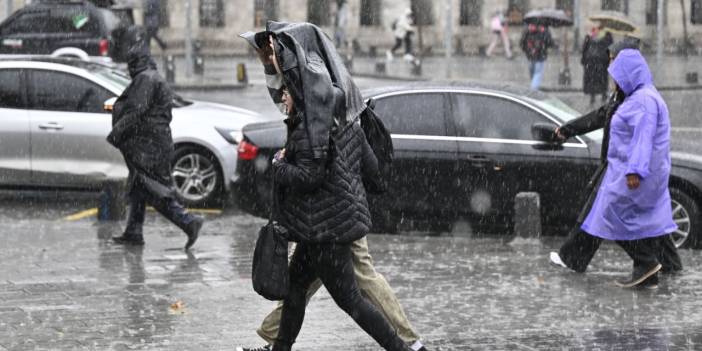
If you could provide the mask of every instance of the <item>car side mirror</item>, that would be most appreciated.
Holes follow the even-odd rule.
[[[103,106],[103,110],[107,112],[112,112],[113,110],[114,105],[117,99],[116,97],[112,97],[104,102]]]
[[[562,150],[563,148],[562,144],[558,139],[554,131],[559,127],[557,125],[550,123],[534,123],[531,127],[532,137],[536,140],[540,141],[543,143],[534,144],[532,148],[539,150]]]

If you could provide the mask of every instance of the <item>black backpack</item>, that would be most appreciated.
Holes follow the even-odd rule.
[[[363,181],[367,191],[374,193],[382,193],[387,191],[388,183],[391,174],[394,151],[391,135],[385,127],[383,123],[373,109],[375,101],[370,98],[367,102],[367,106],[361,114],[360,119],[361,126],[365,134],[367,140],[377,159],[380,173],[380,177],[379,181]]]

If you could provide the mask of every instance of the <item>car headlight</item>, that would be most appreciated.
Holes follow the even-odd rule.
[[[216,127],[215,128],[220,135],[227,141],[232,144],[239,144],[243,138],[243,134],[241,130],[228,129]]]

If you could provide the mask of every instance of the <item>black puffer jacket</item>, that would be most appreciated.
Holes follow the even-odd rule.
[[[349,243],[364,237],[371,229],[371,220],[361,176],[373,178],[378,176],[378,163],[357,121],[332,131],[332,142],[330,156],[327,161],[314,158],[310,145],[306,126],[302,115],[286,120],[288,131],[285,159],[273,165],[274,180],[280,189],[279,204],[277,220],[287,228],[292,241],[312,243]]]

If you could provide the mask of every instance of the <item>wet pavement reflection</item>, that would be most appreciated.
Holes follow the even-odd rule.
[[[257,346],[263,344],[254,331],[274,303],[261,299],[250,287],[251,256],[257,230],[266,221],[227,208],[222,215],[209,215],[202,236],[190,254],[181,250],[185,237],[178,229],[151,212],[146,219],[145,247],[114,246],[109,238],[122,233],[124,222],[98,223],[91,218],[74,221],[63,220],[67,212],[82,210],[93,200],[78,199],[53,208],[50,200],[35,201],[43,205],[28,205],[17,202],[0,205],[0,220],[3,225],[0,273],[0,350],[232,350],[236,345]],[[547,253],[561,244],[562,238],[523,239],[510,244],[507,236],[468,236],[459,229],[452,234],[370,235],[369,244],[377,266],[396,291],[412,323],[433,350],[702,350],[702,300],[700,296],[702,258],[697,250],[682,250],[685,269],[681,274],[662,277],[658,290],[626,290],[615,287],[613,281],[628,273],[630,261],[615,245],[603,245],[587,274],[570,273],[548,265]],[[297,350],[379,350],[378,346],[335,306],[327,293],[322,291],[310,304]]]

